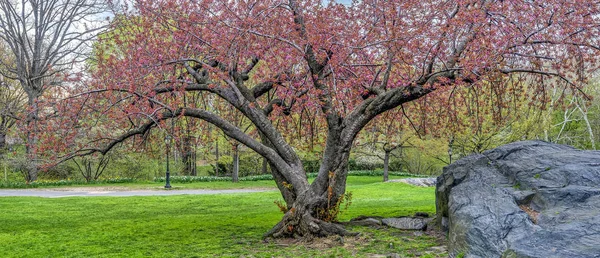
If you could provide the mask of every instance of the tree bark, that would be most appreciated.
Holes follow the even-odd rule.
[[[384,162],[383,180],[383,182],[387,182],[389,179],[389,175],[388,177],[389,171],[389,162],[390,152],[392,152],[387,150],[385,151]]]
[[[0,131],[0,154],[4,152],[3,151],[6,146],[6,132],[5,132],[1,130]]]
[[[306,177],[302,181],[302,187],[287,184],[287,189],[291,189],[294,193],[293,203],[287,200],[288,209],[281,221],[263,236],[266,237],[292,237],[297,238],[302,237],[306,238],[319,237],[333,235],[347,235],[352,234],[344,229],[344,227],[335,223],[340,210],[339,204],[341,204],[340,200],[344,197],[348,170],[348,162],[350,153],[351,141],[342,141],[343,131],[342,123],[333,122],[329,125],[329,129],[327,141],[322,162],[317,177],[310,186]],[[304,191],[300,191],[297,189],[308,189]],[[296,169],[303,170],[301,166]]]
[[[184,169],[183,174],[186,175],[194,175],[196,165],[194,161],[194,154],[193,152],[191,136],[187,135],[183,137],[182,146],[182,160],[184,165]]]
[[[36,181],[38,176],[37,159],[37,154],[35,148],[37,145],[37,136],[36,138],[37,130],[38,107],[36,94],[30,93],[28,91],[28,104],[31,110],[28,112],[26,120],[27,133],[26,134],[26,154],[29,161],[27,168],[28,168],[26,181],[31,182]]]
[[[233,148],[233,162],[232,181],[234,182],[238,182],[239,180],[239,147],[238,145],[234,145]]]
[[[343,226],[336,224],[337,216],[343,207],[338,206],[340,198],[344,196],[347,171],[347,162],[349,155],[345,157],[341,156],[324,158],[321,168],[329,171],[326,177],[317,177],[308,190],[301,193],[295,191],[297,196],[291,205],[288,201],[288,209],[285,213],[281,221],[277,224],[268,232],[263,236],[277,238],[286,237],[303,238],[322,237],[332,235],[355,235],[345,230]],[[340,160],[342,162],[326,162],[326,161]],[[331,153],[346,154],[343,152],[329,152]],[[294,189],[294,186],[289,187]]]
[[[262,161],[262,167],[261,174],[267,174],[268,172],[268,167],[267,169],[268,163],[267,165],[267,161],[263,156]]]
[[[219,161],[218,163],[219,157],[219,149],[218,138],[215,142],[216,146],[215,151],[216,160],[215,161],[215,176],[219,176]]]

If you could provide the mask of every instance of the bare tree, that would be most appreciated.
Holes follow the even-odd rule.
[[[14,83],[0,75],[0,154],[2,153],[2,149],[6,148],[6,137],[8,133],[9,129],[13,127],[18,119],[17,114],[23,111],[24,109],[25,96],[23,91],[15,87]]]
[[[77,158],[71,159],[77,167],[79,171],[84,178],[88,183],[93,180],[97,180],[102,174],[112,159],[112,157],[108,155],[100,155],[100,157],[89,156],[81,157],[79,159],[79,162]]]
[[[52,83],[50,79],[64,78],[79,64],[87,59],[85,52],[89,52],[91,42],[104,27],[99,16],[107,10],[105,0],[0,0],[0,41],[8,46],[11,62],[0,61],[2,76],[18,81],[27,96],[28,111],[25,117],[26,127],[26,149],[29,159],[34,163],[28,177],[34,182],[37,178],[37,170],[35,153],[37,125],[39,110],[39,99]]]

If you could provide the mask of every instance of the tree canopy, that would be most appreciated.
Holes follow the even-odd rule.
[[[598,40],[600,4],[587,1],[474,1],[452,0],[416,1],[356,1],[350,6],[316,0],[217,1],[137,0],[134,11],[121,13],[113,24],[114,34],[101,40],[95,71],[87,86],[71,93],[62,111],[68,117],[53,125],[56,131],[64,130],[65,142],[72,145],[76,135],[67,129],[103,125],[105,130],[89,136],[90,140],[77,146],[77,150],[66,156],[108,152],[112,147],[134,136],[147,134],[153,128],[168,128],[166,120],[184,117],[201,119],[216,126],[228,136],[266,158],[287,206],[283,219],[266,236],[317,236],[347,233],[329,217],[344,198],[348,158],[356,136],[368,123],[382,113],[427,96],[434,106],[451,109],[453,101],[441,101],[455,89],[462,87],[480,87],[496,80],[510,80],[515,84],[491,84],[496,94],[510,94],[520,83],[534,86],[538,93],[533,101],[545,102],[545,88],[550,85],[578,90],[585,84],[587,75],[597,70],[596,57],[600,49]],[[288,122],[306,112],[326,126],[323,157],[317,178],[309,185],[296,149],[286,136],[295,132]],[[184,95],[199,91],[203,100],[197,103],[185,102]],[[235,112],[219,112],[220,105],[225,105]],[[236,123],[238,116],[244,116],[244,124]]]

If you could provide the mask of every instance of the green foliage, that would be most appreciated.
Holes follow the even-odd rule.
[[[232,181],[232,177],[227,177],[205,176],[171,176],[170,181],[174,183],[182,183],[205,182],[227,182]],[[273,180],[272,175],[260,175],[241,177],[240,176],[239,181],[256,181],[269,180]],[[165,177],[157,177],[152,181],[157,182],[165,182]]]
[[[262,157],[256,154],[252,153],[247,153],[241,152],[239,162],[239,176],[242,177],[252,175],[258,175],[262,173]],[[219,167],[219,176],[227,175],[230,176],[233,171],[233,158],[229,155],[220,157],[217,163]],[[209,173],[210,176],[214,176],[215,174],[214,164],[210,164],[214,168]]]
[[[343,245],[337,240],[334,244],[316,248],[302,244],[281,245],[276,242],[264,243],[261,236],[281,219],[281,212],[271,201],[280,197],[280,193],[275,190],[270,192],[237,194],[126,197],[78,197],[56,198],[18,197],[0,198],[0,205],[4,212],[0,213],[2,224],[0,228],[0,257],[206,257],[366,257],[396,253],[401,257],[415,257],[432,251],[431,247],[442,245],[437,239],[429,235],[415,236],[412,232],[393,229],[373,229],[365,227],[351,227],[351,231],[362,233],[360,237],[343,237]],[[380,177],[350,178],[348,190],[353,192],[353,203],[351,208],[340,217],[342,221],[361,215],[384,216],[388,217],[413,215],[415,211],[435,213],[434,188],[421,188],[399,183],[372,183],[379,181]],[[371,183],[354,185],[355,179]],[[447,257],[446,253],[438,253],[434,256]]]
[[[233,181],[231,177],[202,176],[201,176],[171,176],[169,180],[173,183],[182,183],[205,182],[226,182]],[[362,171],[351,171],[347,174],[350,176],[383,176],[383,171],[378,170],[374,171],[368,170],[364,170]],[[271,174],[265,174],[263,175],[259,175],[240,177],[238,181],[253,181],[274,180]],[[400,172],[392,172],[387,173],[391,176],[403,176],[420,177],[424,177],[424,175],[417,175],[408,173]],[[165,182],[165,177],[156,177],[152,180],[155,182]],[[309,178],[315,178],[319,173],[308,173],[307,176]]]
[[[390,159],[388,166],[389,170],[394,171],[400,171],[405,170],[404,166],[404,162],[400,159]]]
[[[22,175],[22,178],[26,181],[30,181],[28,171],[31,171],[30,170],[33,165],[24,155],[22,155],[14,157],[8,161],[8,165],[12,171],[16,172]]]
[[[145,154],[139,153],[130,153],[122,155],[118,155],[109,165],[103,175],[106,177],[110,177],[133,178],[143,180],[150,180],[154,177],[165,173],[165,166],[164,161],[148,158]],[[171,161],[171,171],[179,171],[178,166],[181,165]]]
[[[196,167],[198,176],[209,176],[212,172],[214,175],[214,169],[212,165],[205,165],[203,166],[198,166]]]
[[[303,159],[302,162],[303,167],[305,172],[308,173],[318,173],[320,167],[321,161],[320,159]]]
[[[348,166],[349,170],[371,170],[382,169],[384,165],[383,164],[383,160],[382,162],[379,158],[373,157],[363,156],[359,156],[357,157],[348,161]]]
[[[318,218],[324,221],[329,222],[338,222],[339,217],[343,212],[347,211],[349,207],[352,203],[352,192],[348,192],[341,195],[335,203],[331,204],[331,186],[330,189],[330,193],[328,197],[328,205],[327,209],[317,209]]]
[[[40,171],[40,174],[38,175],[40,180],[51,180],[49,181],[55,180],[53,181],[60,180],[65,180],[72,177],[77,174],[77,173],[74,167],[68,164],[64,163],[63,163],[56,166]]]

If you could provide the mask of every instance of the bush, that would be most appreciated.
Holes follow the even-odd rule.
[[[425,155],[415,152],[408,152],[404,155],[402,165],[407,172],[412,174],[423,175],[437,175],[441,173],[444,164],[439,161]]]
[[[205,182],[228,182],[232,181],[232,177],[218,176],[171,176],[170,181],[174,183],[182,183]],[[349,171],[348,176],[383,176],[383,171],[379,170],[375,171],[367,170],[361,171]],[[272,175],[268,174],[264,174],[262,175],[257,175],[241,177],[240,176],[239,181],[252,181],[273,180]],[[416,175],[407,173],[399,172],[393,172],[393,171],[388,174],[394,176],[403,176],[420,177],[424,177],[421,175]],[[153,181],[156,182],[165,182],[165,177],[155,177]],[[314,178],[319,174],[315,172],[316,173],[307,173],[307,178]]]
[[[349,167],[348,166],[349,170],[370,170],[383,169],[383,161],[380,159],[376,157],[368,156],[359,156],[354,159],[350,159],[348,163]]]
[[[214,176],[170,176],[170,181],[174,183],[182,183],[205,182],[231,182],[233,178],[229,177],[219,176],[220,177]],[[273,180],[272,175],[268,174],[263,175],[258,175],[239,177],[239,181],[256,181],[269,180]],[[152,181],[157,182],[165,182],[165,177],[157,177]]]
[[[109,178],[102,180],[98,180],[87,182],[84,180],[79,179],[77,180],[40,180],[28,183],[26,182],[0,182],[0,188],[34,188],[46,186],[65,186],[76,185],[105,184],[126,183],[130,183],[138,181],[132,178]]]
[[[65,180],[72,177],[77,174],[74,168],[68,164],[64,163],[60,163],[62,164],[45,169],[41,170],[39,175],[39,179],[44,180]]]
[[[165,173],[165,165],[163,161],[149,158],[146,155],[137,153],[132,153],[124,155],[118,155],[107,168],[102,177],[113,178],[127,178],[144,179],[149,180],[158,175],[161,175]],[[171,173],[177,173],[179,164],[171,159],[170,166]]]
[[[321,160],[315,159],[303,159],[302,162],[304,170],[307,173],[317,173],[319,170],[321,162]]]
[[[389,171],[401,171],[405,170],[404,164],[402,160],[398,159],[391,159],[389,162]]]
[[[230,175],[233,167],[233,158],[230,156],[220,156],[218,160],[217,159],[218,173],[219,176],[226,175]],[[216,171],[214,163],[210,165],[214,168],[213,169],[209,174],[210,176],[214,176],[216,175]]]
[[[262,156],[253,153],[251,154],[244,154],[240,155],[240,159],[239,176],[245,176],[258,175],[262,174],[262,160],[263,162]]]
[[[253,175],[258,175],[262,174],[262,156],[254,153],[241,153],[239,163],[239,176],[241,177]],[[231,176],[233,171],[233,157],[228,155],[219,157],[219,159],[217,163],[219,168],[219,176],[228,175],[226,176]],[[214,168],[215,164],[210,164],[213,169],[209,173],[210,176],[215,176],[216,172]]]

